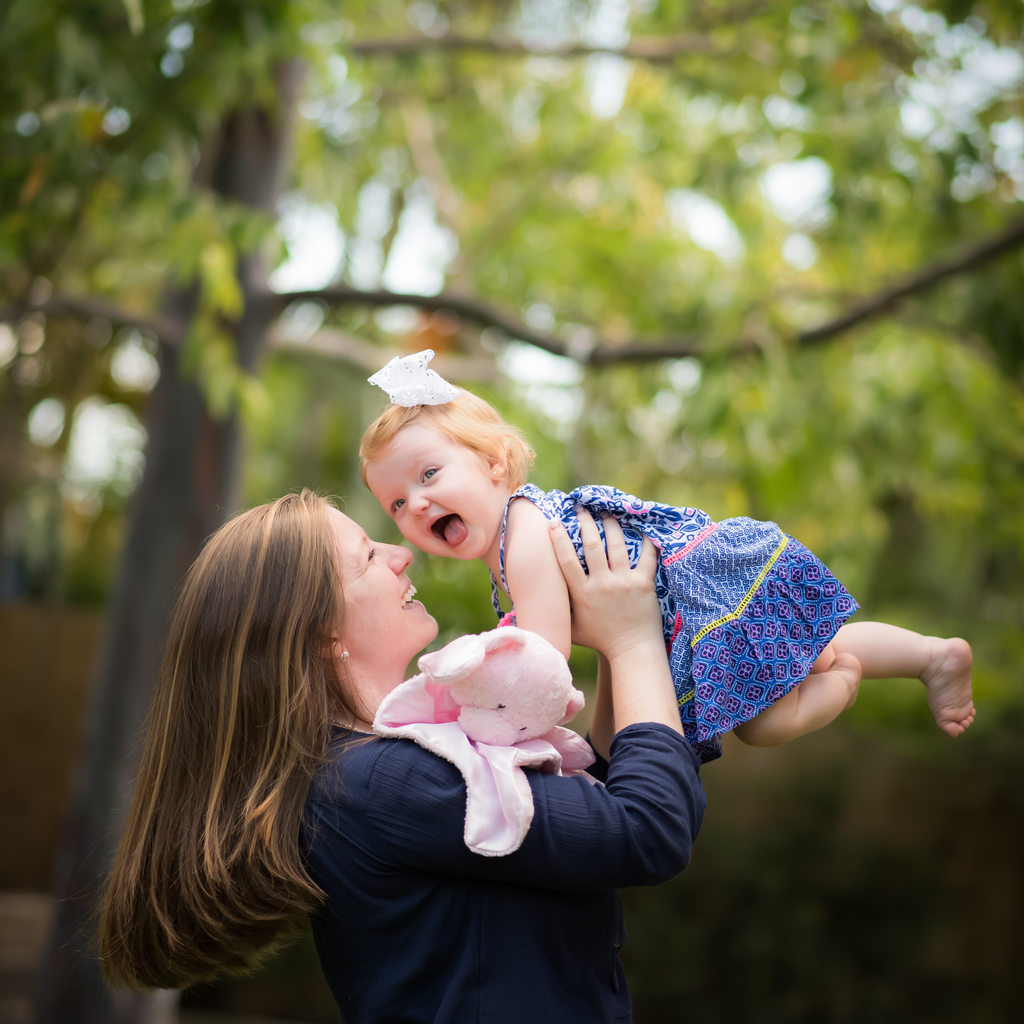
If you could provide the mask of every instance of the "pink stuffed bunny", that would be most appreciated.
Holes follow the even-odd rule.
[[[571,674],[562,655],[540,635],[510,626],[456,639],[440,650],[419,658],[420,673],[393,690],[379,706],[373,729],[380,736],[410,739],[454,764],[466,779],[467,799],[464,840],[472,851],[493,857],[515,851],[524,839],[533,816],[532,794],[523,767],[559,774],[581,774],[595,760],[590,746],[574,731],[560,727],[583,708],[584,695],[573,686]]]
[[[527,740],[547,737],[557,727],[571,720],[584,707],[584,694],[574,687],[570,670],[561,654],[537,634],[514,627],[500,627],[484,633],[460,637],[439,651],[422,656],[418,666],[433,684],[444,684],[458,708],[458,722],[470,739],[492,745],[509,746]]]

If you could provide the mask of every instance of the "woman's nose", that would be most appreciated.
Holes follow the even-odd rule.
[[[389,545],[388,562],[389,568],[397,575],[402,575],[412,562],[414,557],[413,552],[404,547],[396,545]]]

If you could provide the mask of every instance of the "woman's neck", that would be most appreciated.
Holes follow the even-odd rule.
[[[405,680],[408,666],[398,666],[381,663],[365,664],[353,657],[347,664],[350,692],[359,710],[346,720],[336,723],[343,727],[366,733],[373,733],[372,723],[381,702]]]

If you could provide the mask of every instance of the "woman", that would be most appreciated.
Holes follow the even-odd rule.
[[[586,577],[561,526],[551,535],[574,602],[574,637],[603,655],[591,742],[607,761],[605,783],[530,772],[535,816],[521,848],[506,857],[480,857],[463,845],[464,784],[458,770],[409,741],[373,738],[370,724],[381,699],[403,680],[408,664],[437,634],[405,573],[413,555],[403,548],[371,542],[358,525],[308,490],[242,514],[216,532],[189,573],[174,614],[132,808],[107,887],[100,928],[100,952],[105,975],[115,985],[180,987],[246,966],[311,913],[321,964],[345,1022],[628,1021],[629,999],[617,953],[623,937],[618,886],[660,883],[684,868],[705,805],[694,758],[681,734],[653,588],[653,548],[630,570],[621,533],[610,522],[607,559],[592,521],[583,523],[591,574]]]

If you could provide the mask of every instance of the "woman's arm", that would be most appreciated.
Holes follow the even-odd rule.
[[[614,706],[611,685],[610,665],[604,655],[597,653],[597,669],[596,690],[588,736],[592,747],[606,762],[609,758],[611,741],[615,733],[614,722]]]
[[[353,845],[361,858],[369,851],[383,878],[392,870],[422,872],[568,891],[596,891],[663,882],[686,868],[705,805],[696,756],[680,734],[661,725],[641,724],[627,727],[613,739],[607,784],[596,784],[581,775],[566,777],[527,769],[534,810],[531,825],[519,850],[505,856],[489,857],[470,852],[464,841],[466,782],[456,767],[408,740],[378,740],[341,755],[336,778],[310,801],[309,819],[316,846],[337,860],[337,851]]]
[[[598,723],[599,731],[617,733],[633,723],[655,722],[682,733],[675,694],[666,654],[661,615],[653,584],[657,560],[657,550],[646,540],[635,569],[630,569],[624,537],[617,521],[611,517],[603,519],[607,548],[606,552],[592,517],[588,513],[580,515],[581,537],[590,574],[583,570],[562,524],[551,523],[550,532],[556,557],[570,593],[572,608],[572,634],[574,642],[595,648],[607,661],[611,700],[606,719]],[[595,738],[602,746],[610,737],[600,734]]]

